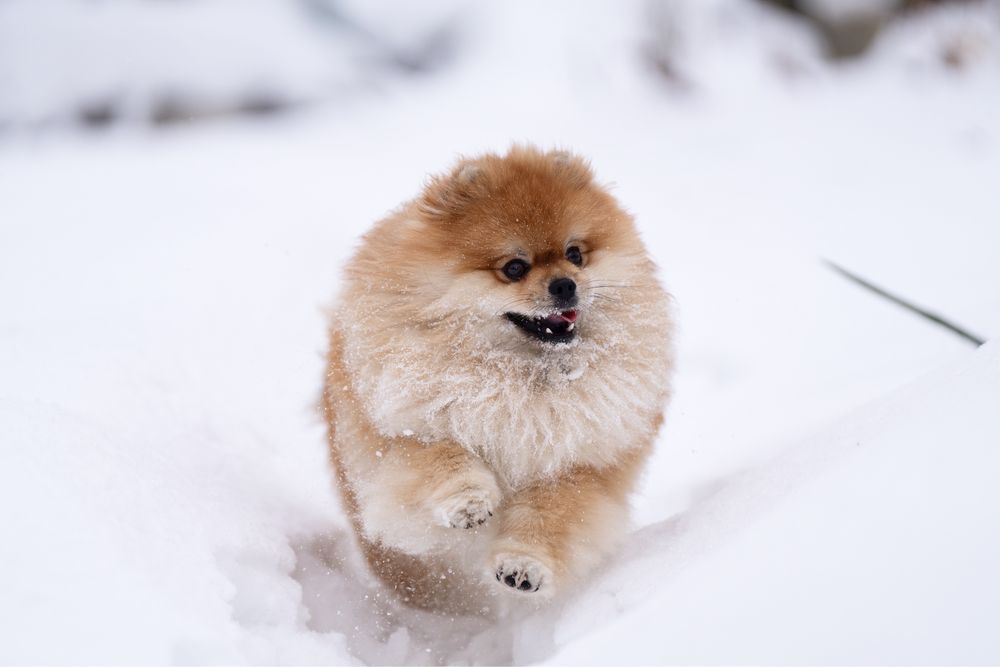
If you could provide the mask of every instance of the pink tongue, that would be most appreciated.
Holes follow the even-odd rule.
[[[546,318],[546,321],[556,325],[563,323],[573,323],[577,318],[577,311],[573,310],[568,310],[560,313],[551,315]]]
[[[551,327],[557,327],[563,325],[569,325],[576,321],[576,310],[564,310],[563,312],[548,316],[543,321]]]

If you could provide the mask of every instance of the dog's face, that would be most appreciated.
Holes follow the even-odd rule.
[[[467,245],[478,250],[458,280],[480,296],[474,303],[482,318],[495,320],[497,335],[524,338],[548,345],[572,342],[578,334],[592,329],[590,318],[601,305],[620,298],[620,291],[627,287],[628,276],[615,274],[610,258],[616,252],[612,236],[603,228],[601,223],[613,219],[614,212],[609,210],[597,215],[593,205],[602,203],[583,195],[578,202],[560,201],[560,205],[545,211],[527,197],[500,198],[490,197],[488,207],[511,210],[517,201],[530,204],[513,214],[513,221],[528,220],[529,224],[521,225],[516,222],[498,233],[482,233],[483,226],[474,223],[469,230],[474,240]],[[498,211],[489,213],[486,219],[497,219]],[[576,199],[572,193],[566,199]]]
[[[460,327],[456,334],[476,337],[483,346],[539,350],[554,349],[597,333],[599,326],[635,326],[635,322],[624,321],[631,290],[652,280],[650,265],[632,222],[606,190],[595,184],[588,166],[578,158],[562,152],[543,153],[534,149],[516,148],[503,157],[490,155],[461,163],[448,175],[433,180],[419,200],[416,213],[393,238],[402,253],[383,261],[393,264],[396,277],[411,276],[407,299],[420,301],[420,317]]]

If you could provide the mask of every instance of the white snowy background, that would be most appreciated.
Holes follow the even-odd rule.
[[[829,59],[819,23],[749,0],[504,3],[229,0],[3,0],[0,14],[0,663],[168,663],[998,663],[1000,653],[1000,346],[975,345],[856,286],[827,267],[828,259],[959,323],[986,340],[1000,336],[1000,6],[995,2],[945,3],[889,16],[893,2],[805,2],[815,16],[865,10],[883,23],[871,46],[855,58]],[[573,594],[546,608],[525,607],[498,621],[434,616],[406,609],[385,596],[359,565],[332,486],[316,404],[323,370],[324,313],[336,293],[340,267],[363,231],[461,153],[504,149],[515,140],[584,153],[633,213],[675,299],[679,323],[676,392],[656,456],[634,501],[635,530],[619,555]]]

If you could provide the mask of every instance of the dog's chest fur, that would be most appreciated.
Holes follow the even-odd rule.
[[[415,437],[429,444],[449,438],[483,459],[510,488],[515,489],[577,465],[603,466],[613,463],[627,450],[648,439],[656,429],[658,415],[667,394],[668,350],[665,335],[641,341],[619,334],[598,335],[529,355],[513,354],[508,350],[484,350],[476,345],[462,345],[463,336],[445,345],[436,334],[402,330],[373,338],[362,331],[345,331],[345,358],[357,394],[362,400],[367,414],[378,431],[388,437]]]

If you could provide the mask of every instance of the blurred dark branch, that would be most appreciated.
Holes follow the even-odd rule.
[[[881,297],[947,329],[977,346],[984,344],[985,340],[956,325],[943,317],[918,306],[898,296],[891,293],[829,260],[823,259],[824,263],[840,275]]]

